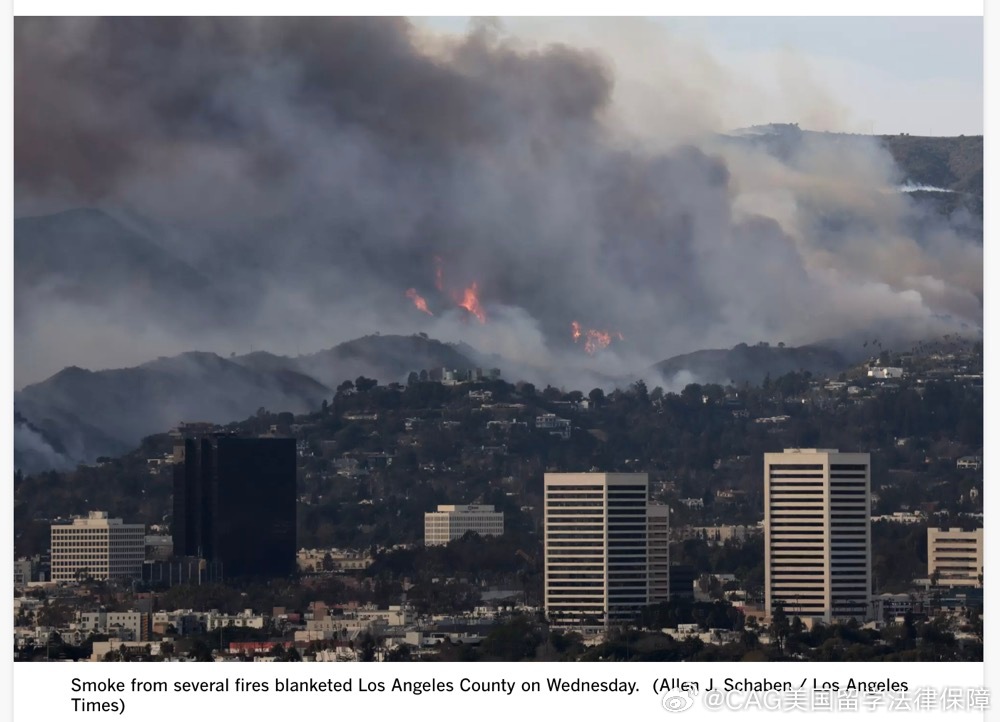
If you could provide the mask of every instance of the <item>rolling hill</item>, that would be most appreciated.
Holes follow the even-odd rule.
[[[672,357],[654,365],[653,370],[667,380],[686,374],[695,382],[740,385],[744,383],[759,384],[769,375],[773,378],[792,372],[808,371],[816,375],[838,374],[851,366],[850,361],[837,351],[821,346],[787,347],[739,344],[731,349],[702,350]]]
[[[70,367],[37,384],[30,385],[15,394],[15,410],[24,428],[19,432],[16,453],[26,472],[90,461],[100,456],[121,454],[135,447],[144,436],[169,430],[183,420],[226,423],[253,415],[259,408],[302,413],[318,408],[340,382],[363,375],[385,383],[404,381],[410,371],[436,367],[469,368],[477,364],[451,346],[422,336],[370,336],[346,342],[318,353],[292,358],[261,352],[226,359],[213,353],[193,352],[157,359],[136,367],[96,371]]]

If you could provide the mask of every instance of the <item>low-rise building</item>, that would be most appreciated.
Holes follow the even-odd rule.
[[[919,604],[914,594],[892,594],[886,593],[872,596],[873,611],[872,616],[875,621],[886,623],[891,623],[911,612]]]
[[[443,545],[460,538],[470,530],[482,536],[502,536],[504,529],[503,513],[495,511],[493,505],[438,505],[437,511],[425,513],[425,546]]]
[[[983,571],[983,528],[970,531],[932,527],[927,529],[928,559],[928,575],[932,581],[941,586],[981,586]]]
[[[13,572],[13,581],[15,585],[25,585],[33,581],[33,565],[31,559],[24,558],[15,560]]]
[[[109,634],[126,641],[141,641],[148,640],[150,636],[150,615],[136,611],[122,612],[110,612],[103,610],[78,613],[77,620],[78,629],[82,632],[90,634]]]
[[[908,511],[899,511],[889,514],[872,516],[872,522],[880,521],[896,523],[904,523],[909,524],[926,522],[927,516],[922,512],[918,511],[914,512]],[[875,501],[875,495],[873,495],[873,501]]]
[[[981,456],[965,456],[960,458],[956,462],[957,469],[976,470],[982,469],[983,464]]]
[[[729,541],[744,542],[751,535],[762,532],[761,528],[756,526],[736,525],[717,525],[719,526],[697,527],[692,527],[692,536],[703,539],[710,544],[723,544]]]
[[[563,439],[569,439],[571,434],[571,421],[558,417],[553,413],[538,415],[535,420],[535,428],[546,431],[550,434],[557,436]]]
[[[52,524],[51,529],[51,559],[52,581],[59,582],[75,581],[85,578],[98,580],[140,578],[145,557],[145,524],[126,524],[119,518],[109,518],[108,513],[103,511],[91,511],[87,518],[77,517],[68,524]]]
[[[374,560],[368,552],[332,549],[300,549],[297,554],[297,564],[299,571],[308,573],[357,571],[367,569]]]
[[[144,540],[145,548],[145,559],[151,561],[165,561],[170,559],[173,555],[173,540],[171,535],[146,535]]]
[[[899,367],[883,367],[877,366],[868,368],[868,377],[880,379],[896,379],[903,378],[904,374],[904,370]]]

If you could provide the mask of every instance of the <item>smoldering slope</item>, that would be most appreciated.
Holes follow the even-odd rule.
[[[752,96],[754,84],[723,71],[706,49],[643,24],[608,22],[566,44],[514,36],[497,23],[481,23],[460,34],[438,33],[398,19],[17,18],[15,25],[15,202],[18,215],[97,206],[141,229],[165,250],[204,273],[228,306],[226,314],[179,312],[170,302],[133,298],[125,277],[98,300],[64,297],[53,284],[17,287],[15,370],[18,387],[66,367],[114,368],[185,350],[309,352],[370,332],[427,334],[502,355],[520,376],[539,383],[588,388],[678,353],[763,340],[796,344],[875,333],[905,339],[951,332],[978,333],[982,322],[982,240],[965,238],[896,189],[904,180],[886,152],[862,137],[806,135],[780,160],[753,144],[728,142],[716,135],[734,118],[733,96]],[[844,111],[801,78],[787,86],[801,117],[815,120]],[[642,67],[621,48],[654,48],[658,62]],[[472,288],[487,323],[461,307]],[[416,308],[408,290],[426,300],[428,314]],[[598,343],[586,354],[587,329]]]

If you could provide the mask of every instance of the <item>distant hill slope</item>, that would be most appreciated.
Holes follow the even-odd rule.
[[[668,381],[682,373],[690,374],[693,382],[726,384],[761,383],[769,374],[772,379],[790,372],[808,371],[816,375],[839,374],[851,366],[850,362],[839,352],[819,346],[783,347],[740,344],[731,349],[703,350],[673,357],[654,365],[652,369]]]
[[[740,129],[725,137],[729,142],[747,143],[762,147],[778,158],[788,161],[808,138],[824,138],[847,143],[877,141],[891,154],[901,174],[900,182],[921,188],[942,190],[914,190],[912,197],[947,215],[963,208],[981,220],[983,215],[984,161],[984,147],[983,136],[938,137],[902,135],[868,135],[818,132],[800,129],[797,124],[775,123]]]
[[[952,192],[917,191],[914,196],[933,204],[948,215],[962,207],[981,219],[984,212],[983,194],[984,190],[984,145],[982,136],[938,137],[923,137],[906,135],[880,136],[881,142],[890,152],[909,183],[921,186],[945,189]]]
[[[327,350],[295,358],[260,352],[226,359],[212,353],[193,352],[157,359],[136,367],[93,372],[72,366],[15,394],[15,409],[20,423],[15,453],[26,472],[62,466],[106,455],[117,455],[133,449],[144,436],[169,430],[182,421],[207,421],[225,423],[249,417],[262,406],[270,410],[302,413],[318,408],[340,382],[363,375],[385,383],[404,381],[409,372],[442,367],[462,369],[477,365],[454,347],[422,336],[384,336],[372,335],[343,343]]]
[[[261,407],[299,413],[315,408],[332,392],[324,385],[305,375],[290,369],[277,369],[272,372],[258,371],[208,353],[195,352],[157,360],[138,367],[94,372],[71,366],[42,382],[27,387],[15,394],[15,410],[53,446],[52,452],[76,461],[91,461],[99,456],[119,454],[134,448],[144,436],[168,430],[182,421],[201,420],[223,423],[248,417]],[[40,452],[29,458],[36,469]]]
[[[968,193],[981,197],[983,193],[984,149],[983,136],[937,137],[928,137],[904,135],[878,136],[910,181],[916,184],[938,187],[962,193]]]
[[[352,380],[361,375],[376,379],[384,383],[405,381],[409,372],[435,368],[463,369],[474,368],[479,364],[454,346],[419,335],[370,335],[342,343],[330,349],[298,357],[295,361],[302,371],[333,386],[346,379]]]

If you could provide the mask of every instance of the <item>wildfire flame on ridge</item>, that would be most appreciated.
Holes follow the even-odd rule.
[[[406,295],[413,303],[416,308],[425,313],[432,316],[434,315],[429,309],[426,300],[421,296],[417,292],[414,288],[411,288],[406,291]]]
[[[470,286],[461,291],[449,290],[449,295],[455,304],[463,308],[476,318],[480,324],[487,323],[487,316],[479,298],[478,282],[473,281]],[[409,288],[405,294],[417,309],[434,317],[433,312],[429,309],[426,299],[419,294],[415,288]],[[442,257],[434,255],[435,277],[435,287],[444,294],[445,288]]]
[[[476,317],[481,324],[486,324],[486,315],[480,303],[478,296],[478,284],[474,281],[469,287],[465,289],[462,298],[458,303],[459,306],[464,308]]]
[[[620,340],[624,340],[624,336],[619,332],[604,331],[596,329],[583,329],[576,320],[571,323],[573,341],[578,342],[584,338],[584,349],[587,354],[594,355],[596,352],[609,346],[614,338]]]

